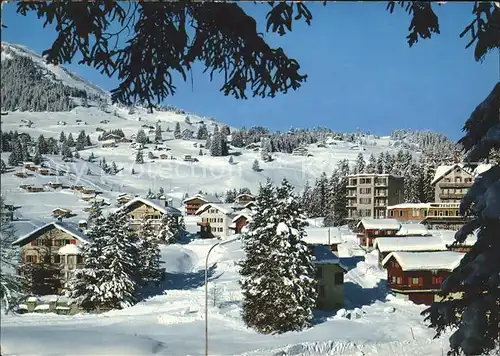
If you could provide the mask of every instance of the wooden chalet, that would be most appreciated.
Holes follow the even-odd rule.
[[[131,227],[139,231],[142,224],[147,220],[151,220],[153,228],[158,227],[164,215],[172,216],[178,219],[182,216],[182,213],[177,209],[168,205],[167,200],[145,199],[147,198],[136,197],[119,208],[118,211],[124,212],[131,217]]]
[[[13,175],[19,178],[27,178],[28,176],[29,175],[25,172],[15,172]]]
[[[408,221],[412,221],[419,222],[426,218],[430,207],[430,203],[403,203],[386,207],[387,211],[386,216],[397,220],[401,222]]]
[[[197,194],[195,196],[187,198],[182,202],[185,206],[185,214],[188,215],[195,215],[197,210],[203,205],[210,203],[221,203],[219,199],[216,197],[207,195]]]
[[[418,304],[430,305],[434,301],[439,300],[438,293],[443,282],[458,265],[465,254],[451,251],[444,251],[440,252],[394,252],[389,254],[382,262],[383,267],[387,268],[387,280],[390,290],[397,295]]]
[[[125,194],[121,194],[116,198],[118,205],[123,205],[129,202],[135,198],[134,196],[129,195]]]
[[[321,245],[327,247],[330,251],[334,252],[338,252],[338,247],[342,242],[341,233],[338,228],[322,227],[306,227],[305,230],[305,236],[303,237],[303,241],[311,245]]]
[[[83,185],[72,185],[70,189],[73,190],[75,190],[80,191],[84,189]]]
[[[56,218],[60,218],[67,217],[71,215],[71,210],[62,208],[57,208],[52,210],[52,216]]]
[[[251,194],[244,193],[236,196],[235,202],[243,205],[247,203],[255,200],[255,196],[254,196]]]
[[[94,199],[95,199],[96,195],[94,194],[82,194],[80,197],[81,200],[86,201],[90,201]]]
[[[167,160],[169,157],[169,155],[164,153],[163,153],[159,155],[160,159]]]
[[[46,176],[51,175],[51,170],[48,168],[38,168],[37,171],[40,175],[42,175]]]
[[[31,186],[27,186],[26,189],[27,191],[32,193],[43,192],[44,190],[44,188],[43,187]]]
[[[45,185],[48,187],[52,189],[56,189],[64,187],[62,183],[50,182],[49,182]]]
[[[366,248],[372,248],[375,240],[378,237],[387,237],[396,236],[398,232],[401,228],[401,224],[397,220],[393,219],[383,219],[363,218],[356,226],[359,245]]]
[[[34,162],[26,162],[24,163],[23,164],[23,168],[27,170],[29,170],[35,172],[37,171],[38,167]]]
[[[97,194],[96,190],[92,188],[85,188],[85,187],[80,190],[82,194],[95,194],[93,195]]]
[[[244,228],[248,223],[251,219],[251,212],[242,212],[237,215],[232,219],[232,223],[229,227],[229,229],[234,230],[234,233],[237,234],[241,233]]]

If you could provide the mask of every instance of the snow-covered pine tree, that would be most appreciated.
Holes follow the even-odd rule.
[[[230,156],[228,162],[229,164],[233,164],[234,163],[234,159],[233,156]]]
[[[376,171],[377,174],[381,174],[386,173],[385,168],[385,166],[386,156],[384,152],[381,152],[378,156],[377,158]]]
[[[221,129],[221,133],[225,136],[227,136],[231,134],[231,132],[229,126],[225,125],[223,125]]]
[[[456,243],[460,243],[477,230],[477,241],[442,285],[441,290],[442,301],[434,303],[422,313],[430,323],[430,327],[435,328],[438,336],[449,327],[456,329],[449,339],[451,350],[448,355],[475,355],[486,354],[493,349],[500,349],[500,261],[498,257],[500,252],[500,165],[497,164],[477,177],[460,203],[460,212],[463,216],[468,213],[473,216],[473,220],[465,224],[455,235]],[[465,161],[470,168],[475,168],[479,162],[487,158],[492,149],[500,149],[500,81],[490,94],[473,112],[464,127],[466,134],[459,141],[468,153]],[[462,298],[453,298],[455,294],[460,294]]]
[[[147,144],[148,140],[146,135],[143,129],[139,129],[136,136],[136,142],[143,145]]]
[[[206,140],[208,137],[208,130],[205,124],[203,122],[199,127],[197,133],[196,138],[200,140]]]
[[[85,146],[91,146],[92,144],[89,134],[88,136],[87,134],[86,139]]]
[[[258,172],[262,171],[261,170],[259,163],[257,159],[255,159],[252,166],[252,170]]]
[[[69,134],[67,138],[67,142],[66,140],[68,147],[73,147],[75,146],[75,142],[73,138],[72,133],[69,133]]]
[[[59,141],[61,143],[66,142],[66,137],[63,131],[62,130],[60,134]]]
[[[144,159],[143,152],[142,150],[138,150],[136,154],[135,163],[139,164],[143,164],[144,163]]]
[[[316,297],[314,273],[309,250],[302,240],[305,222],[297,197],[293,195],[291,186],[285,180],[278,191],[268,179],[266,185],[261,185],[256,200],[257,209],[249,226],[248,232],[242,235],[243,248],[246,254],[245,258],[241,264],[241,284],[244,296],[242,317],[247,326],[251,327],[262,333],[281,333],[289,331],[298,331],[310,325]]]
[[[155,132],[155,142],[162,142],[163,140],[162,135],[162,131],[161,126],[159,122],[156,123]]]
[[[377,159],[376,159],[374,154],[372,153],[369,158],[368,162],[365,169],[366,173],[371,174],[377,173]]]
[[[420,190],[419,186],[421,178],[421,174],[422,174],[420,165],[416,161],[411,161],[408,167],[405,167],[404,182],[404,201],[410,203],[416,203],[420,202]]]
[[[300,200],[301,200],[301,204],[303,207],[306,216],[311,217],[312,215],[312,211],[315,209],[312,209],[312,189],[310,185],[309,181],[306,181]]]
[[[139,257],[140,265],[139,263],[140,285],[146,285],[150,283],[157,283],[162,279],[163,271],[160,265],[160,249],[157,241],[157,233],[155,229],[152,225],[152,221],[147,218],[142,225],[138,243]]]
[[[347,159],[339,161],[336,169],[338,172],[339,181],[334,190],[333,195],[333,210],[334,226],[340,226],[344,224],[348,216],[347,205],[347,189],[349,170],[349,163]]]
[[[316,179],[315,185],[312,192],[312,205],[313,209],[312,213],[312,217],[324,217],[327,215],[328,189],[328,179],[325,172],[322,172],[319,178]]]
[[[182,137],[180,123],[178,122],[176,122],[174,132],[174,138],[177,139],[181,139]]]
[[[208,150],[210,150],[212,146],[212,140],[210,136],[207,136],[207,138],[205,144],[205,148]]]
[[[42,133],[38,138],[37,143],[37,147],[41,154],[49,154],[48,145],[47,147],[47,142],[44,137]]]
[[[137,234],[130,228],[130,221],[127,215],[121,212],[109,215],[107,219],[100,217],[99,224],[95,224],[88,234],[90,242],[83,245],[82,250],[85,266],[81,269],[76,270],[66,286],[66,295],[74,300],[82,308],[87,311],[106,309],[120,309],[137,303],[136,295],[138,283],[141,283],[140,265]]]
[[[70,148],[67,143],[68,142],[63,142],[61,146],[61,154],[63,159],[72,159],[73,157],[73,155]]]
[[[261,142],[261,151],[260,149],[261,159],[265,162],[267,162],[272,161],[271,150],[272,152],[272,147],[271,142],[269,138],[263,138]]]
[[[355,174],[364,173],[365,171],[366,164],[362,153],[360,152],[358,155],[354,165],[353,172]]]
[[[16,300],[20,291],[19,277],[16,272],[17,263],[19,256],[18,248],[12,246],[12,244],[16,239],[14,226],[8,218],[9,213],[4,203],[4,198],[0,196],[0,213],[4,220],[0,222],[0,300],[5,306],[5,310],[9,311],[13,306],[12,302]]]
[[[326,197],[327,205],[326,210],[325,217],[323,221],[324,226],[334,226],[335,221],[334,218],[335,193],[340,180],[339,172],[335,169],[332,174],[328,181]]]
[[[227,190],[225,194],[225,198],[224,202],[229,204],[230,203],[234,203],[236,198],[236,197],[237,194],[235,190]]]
[[[385,159],[384,169],[384,173],[389,174],[391,174],[393,171],[394,166],[395,162],[395,156],[388,152],[386,152]]]
[[[176,243],[184,234],[185,228],[184,223],[181,217],[174,216],[172,215],[164,214],[161,220],[160,226],[158,230],[158,240],[164,243],[171,244]]]

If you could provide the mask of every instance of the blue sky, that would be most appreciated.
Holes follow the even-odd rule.
[[[410,17],[399,7],[392,16],[385,10],[386,2],[347,2],[330,4],[325,7],[318,3],[308,4],[313,16],[311,27],[301,23],[285,36],[266,34],[266,38],[272,45],[283,47],[288,55],[298,60],[304,73],[308,74],[308,81],[298,90],[272,99],[251,98],[245,101],[224,96],[220,91],[221,77],[210,82],[208,75],[203,74],[201,64],[195,67],[192,74],[193,82],[177,82],[177,93],[165,102],[197,114],[215,117],[235,127],[261,125],[278,131],[293,127],[326,126],[338,131],[369,130],[377,134],[389,134],[393,128],[431,129],[445,133],[455,139],[460,137],[463,124],[475,107],[491,90],[499,78],[499,52],[490,53],[483,63],[474,61],[472,48],[465,50],[468,38],[460,39],[458,35],[471,19],[472,3],[449,3],[443,6],[434,6],[440,20],[441,34],[429,40],[420,41],[410,49],[406,41]],[[24,45],[39,53],[50,46],[56,35],[52,28],[42,29],[42,22],[33,15],[24,17],[15,13],[15,4],[7,3],[2,10],[3,22],[8,28],[2,30],[2,40]],[[72,63],[66,67],[108,91],[118,83],[90,68]],[[269,5],[248,3],[242,6],[251,14],[257,16],[261,32],[265,32],[265,15]]]

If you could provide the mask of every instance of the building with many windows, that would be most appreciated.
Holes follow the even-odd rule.
[[[392,205],[401,204],[404,200],[404,178],[386,174],[356,174],[348,176],[348,202],[347,206],[349,219],[360,219],[364,217],[376,218],[387,218],[387,207]]]

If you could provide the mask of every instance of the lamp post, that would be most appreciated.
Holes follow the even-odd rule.
[[[237,237],[232,239],[231,239],[221,242],[215,244],[211,246],[206,256],[205,265],[205,356],[208,356],[208,262],[209,256],[213,249],[218,246],[222,246],[229,243],[233,242],[239,238]]]

